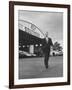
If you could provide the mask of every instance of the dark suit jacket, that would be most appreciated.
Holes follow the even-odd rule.
[[[43,47],[43,52],[46,53],[50,53],[50,47],[54,45],[53,44],[51,38],[49,38],[48,43],[44,37],[43,42],[43,46],[42,49]]]

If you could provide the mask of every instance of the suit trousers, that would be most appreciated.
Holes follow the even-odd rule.
[[[45,56],[44,59],[45,68],[48,68],[49,61],[50,51],[49,52],[45,52],[44,55]]]

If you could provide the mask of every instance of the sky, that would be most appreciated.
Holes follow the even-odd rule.
[[[18,14],[18,18],[22,20],[24,20],[30,22],[34,24],[38,27],[39,27],[39,28],[45,35],[45,31],[46,33],[48,31],[50,39],[51,37],[53,42],[53,43],[57,41],[62,45],[63,43],[63,13],[61,12],[50,12],[40,11],[42,12],[36,11],[31,11],[19,10]]]

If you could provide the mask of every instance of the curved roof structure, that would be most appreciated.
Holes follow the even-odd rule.
[[[24,31],[30,34],[39,38],[44,38],[44,34],[43,33],[37,26],[30,22],[23,20],[19,20],[18,23],[19,29]]]

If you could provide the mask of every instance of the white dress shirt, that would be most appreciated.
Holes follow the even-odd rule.
[[[47,44],[49,39],[47,36],[46,38]]]

